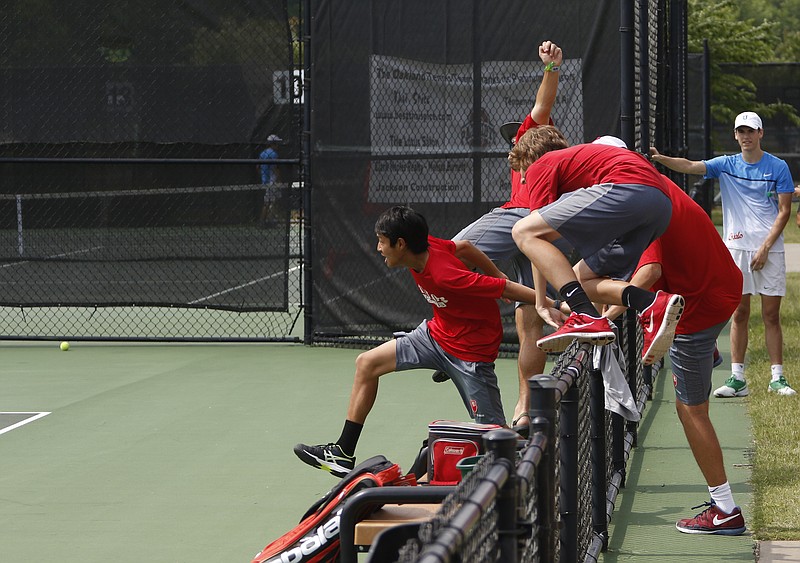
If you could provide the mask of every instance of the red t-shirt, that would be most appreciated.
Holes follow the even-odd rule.
[[[431,336],[445,351],[462,360],[474,362],[492,362],[496,359],[502,338],[503,330],[497,299],[501,297],[506,285],[506,278],[495,278],[470,271],[455,255],[455,242],[429,236],[429,257],[422,273],[410,270],[423,296],[432,305],[433,319],[427,323]]]
[[[709,328],[730,318],[741,299],[742,285],[742,275],[712,222],[704,210],[671,180],[665,178],[672,202],[672,216],[667,230],[643,253],[637,268],[656,262],[662,266],[662,276],[652,288],[682,295],[685,300],[685,308],[676,330],[676,334],[690,334]]]
[[[503,208],[529,208],[528,199],[528,193],[521,181],[522,177],[520,173],[512,169],[511,172],[511,183],[512,187],[510,200],[501,206]],[[542,124],[535,122],[529,112],[525,119],[520,126],[515,137],[515,144],[522,135],[530,129],[540,126]],[[552,126],[553,122],[551,118],[548,123]]]
[[[640,154],[630,150],[614,146],[598,144],[581,144],[570,147],[545,153],[528,168],[525,174],[525,186],[529,195],[529,209],[536,210],[557,200],[562,194],[599,184],[636,184],[655,187],[669,196],[669,191],[664,184],[662,175]]]

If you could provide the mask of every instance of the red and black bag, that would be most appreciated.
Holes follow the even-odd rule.
[[[457,462],[467,457],[479,455],[484,453],[483,434],[502,427],[495,424],[483,424],[471,422],[459,422],[447,420],[438,420],[429,424],[428,431],[428,459],[429,481],[430,485],[455,485],[461,481],[461,472],[456,466]]]
[[[283,563],[287,561],[294,563],[333,563],[338,561],[340,549],[339,534],[340,517],[345,500],[360,490],[373,487],[416,484],[415,478],[402,476],[399,466],[389,461],[383,456],[375,456],[359,464],[330,491],[310,507],[296,527],[268,545],[252,559],[252,563]],[[372,512],[380,507],[373,506],[366,509]]]

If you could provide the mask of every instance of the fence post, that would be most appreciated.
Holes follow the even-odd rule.
[[[638,317],[634,310],[630,309],[625,313],[624,322],[625,337],[623,340],[625,347],[624,351],[627,367],[627,378],[629,387],[634,400],[638,404],[639,399],[637,375],[639,366],[641,365],[641,358],[642,350],[639,349],[638,342]],[[638,422],[627,422],[626,427],[627,431],[630,432],[633,439],[632,444],[634,448],[638,443]]]
[[[516,459],[517,433],[507,429],[498,429],[487,433],[484,437],[484,441],[487,451],[494,452],[497,460],[505,460],[509,468],[509,477],[498,493],[496,500],[498,533],[500,552],[500,561],[514,563],[518,562],[518,551],[517,494]]]
[[[540,561],[547,562],[556,560],[556,548],[559,532],[556,508],[556,450],[557,393],[558,378],[551,375],[537,375],[529,379],[530,398],[529,403],[529,414],[531,422],[531,435],[541,431],[546,437],[546,445],[536,474],[538,533],[537,541],[539,546]]]
[[[590,396],[591,459],[592,475],[592,521],[594,533],[601,539],[603,553],[608,549],[608,521],[606,512],[607,482],[606,438],[605,431],[605,392],[602,373],[598,368],[589,370]],[[606,353],[612,353],[609,348]]]
[[[620,474],[620,487],[624,488],[625,484],[626,474],[625,445],[625,427],[626,421],[622,416],[616,413],[611,413],[612,442],[611,446],[612,460],[611,458],[612,471]]]
[[[574,382],[567,390],[560,402],[561,412],[559,423],[560,471],[560,514],[562,523],[561,552],[560,563],[573,563],[577,561],[578,555],[578,451],[579,421],[579,392],[577,386]],[[575,378],[582,376],[576,373]]]

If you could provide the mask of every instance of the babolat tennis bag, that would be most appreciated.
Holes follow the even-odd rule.
[[[416,479],[412,476],[402,476],[400,467],[380,455],[368,459],[355,467],[330,491],[310,507],[296,527],[268,545],[253,559],[251,563],[338,563],[340,550],[339,533],[340,517],[343,505],[347,498],[361,490],[373,487],[405,485],[416,485]],[[356,519],[361,519],[381,507],[371,506],[364,509],[369,512]]]
[[[464,458],[484,454],[484,448],[483,435],[490,431],[501,428],[501,425],[469,422],[459,422],[447,420],[436,420],[428,425],[428,459],[429,481],[430,485],[455,485],[461,481],[461,472],[456,466],[457,462]]]

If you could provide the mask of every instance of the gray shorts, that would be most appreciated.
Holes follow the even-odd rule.
[[[396,372],[420,368],[426,368],[443,371],[448,374],[455,385],[470,416],[475,422],[482,423],[505,425],[506,421],[503,410],[500,392],[494,368],[494,363],[463,361],[447,353],[431,338],[427,325],[427,321],[423,321],[419,326],[409,333],[396,333]]]
[[[726,321],[705,330],[689,334],[676,335],[669,351],[669,355],[672,366],[674,386],[677,400],[689,406],[694,406],[702,404],[709,400],[712,386],[713,354],[717,339],[722,330],[727,323]]]
[[[514,281],[531,288],[534,287],[530,261],[518,248],[512,237],[512,227],[520,220],[530,215],[530,210],[526,208],[494,208],[466,227],[453,237],[454,241],[465,240],[470,242],[483,252],[494,262],[510,260]],[[569,255],[572,249],[563,238],[553,242],[565,255]],[[548,294],[555,298],[555,291],[548,285]]]
[[[625,184],[600,184],[563,194],[557,201],[538,210],[544,221],[571,244],[594,273],[619,279],[629,279],[645,249],[666,230],[671,217],[672,205],[668,197],[658,189],[649,186]]]

